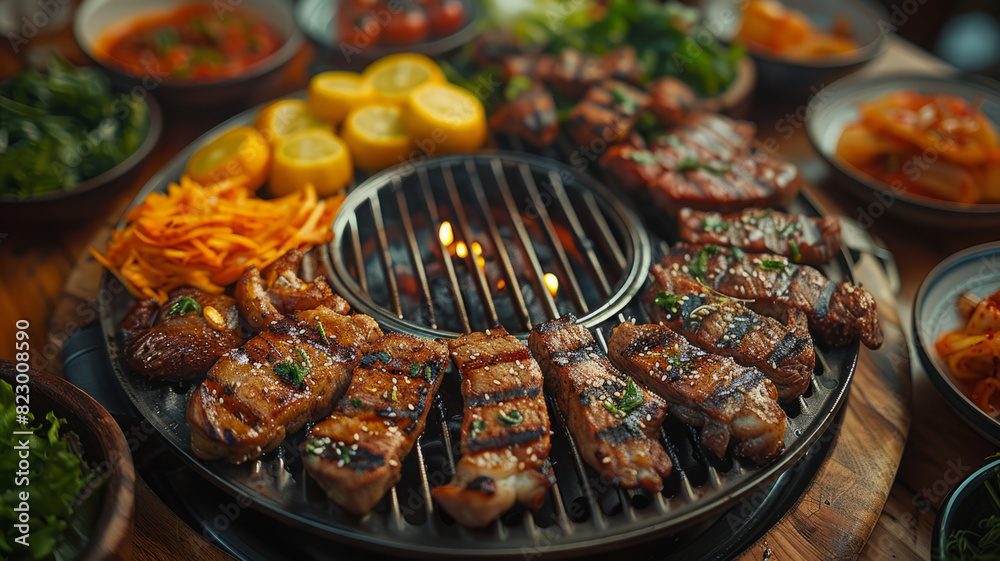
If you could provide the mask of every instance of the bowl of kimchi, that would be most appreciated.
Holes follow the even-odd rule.
[[[144,96],[151,93],[168,105],[213,106],[245,99],[277,78],[282,68],[301,50],[304,40],[288,4],[280,0],[241,0],[237,2],[199,2],[148,0],[84,0],[77,10],[73,25],[74,36],[83,51],[107,72],[117,87]]]
[[[865,81],[841,80],[820,91],[810,100],[805,129],[815,148],[830,165],[835,182],[867,201],[861,209],[874,219],[887,213],[913,222],[949,227],[997,227],[1000,213],[1000,92],[988,84],[955,78],[911,75],[891,75]]]

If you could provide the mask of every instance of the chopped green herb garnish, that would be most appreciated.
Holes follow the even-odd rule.
[[[709,172],[717,174],[721,174],[731,171],[731,165],[725,163],[717,162],[702,163],[692,158],[687,158],[679,163],[676,168],[676,171],[683,171],[699,169],[703,169]]]
[[[318,455],[324,452],[329,441],[328,439],[319,439],[311,437],[305,443],[304,449],[307,454],[311,454]]]
[[[780,228],[777,232],[778,235],[785,238],[799,229],[799,223],[794,220],[790,220]]]
[[[384,363],[388,363],[391,359],[391,355],[385,351],[379,351],[373,354],[377,359]]]
[[[184,315],[190,312],[201,312],[202,308],[194,298],[187,296],[181,296],[169,310],[168,315]]]
[[[785,268],[785,263],[780,261],[764,259],[757,267],[761,269],[767,271],[783,271]]]
[[[677,313],[680,302],[680,297],[675,294],[669,293],[665,291],[658,291],[654,301],[656,305],[671,313]]]
[[[424,373],[426,380],[431,381],[433,378],[433,370],[431,366],[427,365],[426,367],[425,365]]]
[[[311,367],[311,361],[309,357],[301,347],[295,347],[294,351],[297,357],[298,357],[302,364],[309,368]]]
[[[354,398],[351,400],[351,404],[355,407],[359,407],[361,402],[359,398]]]
[[[520,424],[523,420],[523,415],[516,410],[512,410],[511,412],[506,414],[502,412],[499,415],[499,419],[507,424],[515,426]]]
[[[509,81],[503,91],[503,97],[508,102],[514,102],[518,96],[532,88],[534,83],[531,79],[524,76],[513,76]]]
[[[629,381],[624,395],[618,404],[618,408],[624,412],[628,412],[634,409],[643,403],[644,397],[644,392],[641,387],[636,384],[631,378]]]
[[[621,86],[618,86],[611,90],[611,93],[614,100],[625,114],[630,115],[634,114],[638,110],[639,106],[637,100]]]
[[[398,401],[398,394],[397,387],[393,386],[391,390],[390,397],[390,401],[394,402]]]
[[[351,449],[346,443],[340,442],[334,448],[334,450],[337,455],[344,464],[349,464],[351,460],[351,456],[353,455],[353,451]]]
[[[318,322],[318,331],[320,335],[324,342],[328,344],[329,340],[323,324],[321,323],[323,322]]]
[[[486,425],[485,421],[479,420],[471,423],[470,439],[476,439],[479,433],[486,429]]]
[[[662,141],[667,145],[677,148],[684,146],[682,141],[677,135],[669,134],[662,137]]]
[[[715,255],[721,253],[721,247],[717,245],[713,244],[708,244],[710,245],[706,245],[703,251],[708,253],[710,255]]]
[[[608,401],[603,401],[603,405],[606,410],[615,415],[617,415],[621,412],[616,405]]]
[[[722,233],[729,229],[731,222],[722,220],[720,216],[715,214],[707,216],[702,222],[702,230],[706,232]]]
[[[696,277],[702,277],[707,274],[708,260],[709,256],[718,254],[722,251],[718,245],[710,244],[705,246],[693,262],[688,267],[689,273]]]
[[[789,241],[788,243],[791,253],[791,257],[793,261],[799,261],[801,257],[801,253],[798,244],[794,241]]]
[[[281,362],[274,366],[274,372],[294,386],[301,389],[303,385],[305,375],[308,369],[297,363],[291,362]]]
[[[410,368],[409,373],[409,377],[419,377],[423,368],[423,365],[419,363],[413,363]]]
[[[628,157],[633,161],[645,165],[654,165],[658,163],[656,157],[650,152],[644,151],[630,150]]]
[[[737,247],[730,248],[730,253],[734,259],[740,260],[744,258],[745,254],[743,250]]]

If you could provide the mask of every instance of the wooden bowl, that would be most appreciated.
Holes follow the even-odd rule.
[[[108,470],[108,479],[102,504],[89,542],[76,561],[126,561],[132,558],[135,472],[129,447],[125,437],[117,423],[99,403],[81,390],[63,379],[39,370],[29,369],[30,408],[37,423],[50,410],[68,421],[68,428],[79,436],[87,463],[99,470]],[[17,386],[15,363],[0,359],[0,379]]]

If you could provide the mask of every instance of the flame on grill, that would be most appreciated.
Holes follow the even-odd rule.
[[[555,274],[549,273],[545,273],[543,277],[543,281],[545,285],[553,297],[555,297],[558,291],[559,287],[559,283],[558,279]]]
[[[449,221],[444,221],[439,228],[439,239],[444,246],[450,246],[454,241],[454,234],[452,226]]]
[[[465,258],[468,254],[468,248],[464,242],[459,241],[455,245],[455,252],[458,258]]]
[[[497,289],[501,290],[505,288],[506,284],[504,279],[502,279],[498,281],[497,285]]]

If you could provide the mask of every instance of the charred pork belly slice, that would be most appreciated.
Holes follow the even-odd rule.
[[[674,126],[686,119],[697,107],[697,97],[688,85],[676,78],[670,77],[664,77],[647,84],[646,91],[650,95],[651,101],[649,109],[661,124],[667,126]]]
[[[402,463],[425,428],[428,413],[442,380],[449,358],[447,344],[398,333],[389,333],[374,343],[355,369],[350,386],[336,405],[333,413],[313,428],[307,440],[301,446],[305,468],[334,503],[359,516],[368,513],[391,487],[399,481]]]
[[[757,368],[741,366],[730,358],[706,352],[690,343],[682,336],[663,325],[637,325],[628,321],[615,328],[609,340],[609,355],[612,363],[624,372],[640,380],[670,403],[670,413],[689,424],[701,427],[701,442],[719,457],[723,457],[732,440],[735,454],[760,464],[773,460],[783,451],[787,416],[778,404],[776,387]]]
[[[684,207],[679,214],[680,237],[685,241],[698,244],[713,244],[737,247],[749,252],[774,253],[789,257],[793,262],[811,265],[820,265],[827,262],[841,251],[840,222],[835,217],[812,218],[796,214],[787,214],[771,209],[760,209],[752,208],[729,214],[722,214],[715,212],[704,212]]]
[[[470,527],[485,527],[518,502],[533,510],[538,510],[543,503],[546,491],[554,482],[554,475],[548,461],[550,446],[550,426],[542,389],[543,379],[539,367],[524,344],[501,328],[460,336],[449,343],[451,355],[462,376],[462,392],[465,404],[461,445],[462,457],[450,482],[432,489],[433,496],[460,524]]]
[[[869,292],[845,279],[837,284],[812,267],[791,263],[786,257],[764,253],[745,253],[740,249],[721,248],[715,245],[703,246],[677,242],[660,263],[661,267],[682,273],[692,280],[699,279],[708,287],[733,297],[754,300],[754,309],[767,315],[776,316],[786,313],[788,308],[797,308],[807,315],[810,327],[819,333],[826,342],[835,345],[845,345],[859,339],[869,348],[876,349],[882,345],[883,335],[878,320],[875,299]]]
[[[795,197],[802,184],[801,176],[794,165],[768,153],[751,140],[755,129],[751,124],[708,113],[695,113],[678,126],[657,137],[648,145],[634,141],[611,147],[601,158],[602,168],[618,181],[624,189],[648,196],[659,207],[672,214],[685,206],[704,210],[733,211],[749,206],[770,207],[784,207]]]
[[[517,55],[504,57],[501,62],[502,77],[507,81],[516,76],[522,76],[535,80],[540,80],[551,86],[559,93],[572,99],[577,99],[584,95],[590,87],[602,81],[611,79],[634,84],[639,84],[641,71],[635,51],[632,47],[621,47],[602,56],[583,53],[571,48],[563,49],[558,55],[536,54]]]
[[[645,92],[624,82],[613,80],[604,80],[590,87],[583,98],[571,111],[566,123],[567,130],[573,140],[580,146],[588,146],[598,140],[606,144],[616,143],[624,139],[631,133],[641,112],[649,106],[650,98]]]
[[[650,270],[655,282],[643,300],[652,321],[666,325],[706,351],[730,357],[740,364],[758,368],[775,384],[780,399],[789,400],[800,396],[808,389],[815,366],[815,353],[805,314],[796,308],[789,308],[789,326],[782,325],[778,320],[758,314],[734,299],[713,293],[673,269],[654,264]]]
[[[305,254],[294,248],[262,271],[251,265],[236,284],[235,295],[243,317],[254,331],[261,331],[270,323],[297,311],[325,307],[342,314],[348,313],[350,308],[346,301],[332,291],[324,277],[320,276],[309,284],[298,277],[298,271]]]
[[[513,135],[537,147],[544,147],[550,145],[558,135],[559,129],[558,116],[554,100],[548,89],[539,82],[534,82],[531,87],[517,94],[513,100],[501,106],[490,118],[490,125],[493,130]]]
[[[642,487],[652,492],[659,492],[662,488],[662,478],[668,476],[672,469],[672,461],[658,440],[660,428],[668,407],[661,398],[614,368],[585,327],[576,324],[576,317],[568,316],[536,325],[529,336],[529,347],[542,368],[546,393],[554,396],[579,447],[583,459],[606,479],[628,489]]]
[[[235,300],[229,296],[208,294],[192,288],[182,288],[171,292],[170,297],[161,307],[155,299],[148,299],[135,304],[123,320],[121,326],[125,336],[125,352],[129,366],[135,371],[151,379],[180,380],[196,379],[204,375],[221,356],[244,343]]]
[[[187,408],[187,420],[190,426],[192,450],[200,458],[208,460],[224,458],[236,464],[254,459],[278,446],[288,435],[300,429],[305,423],[315,421],[327,415],[350,381],[352,371],[365,352],[362,348],[337,343],[357,333],[368,333],[371,338],[362,347],[381,336],[381,331],[369,329],[370,317],[359,315],[348,318],[328,310],[319,309],[310,311],[316,324],[286,318],[273,323],[241,347],[231,351],[218,360],[192,395]]]

